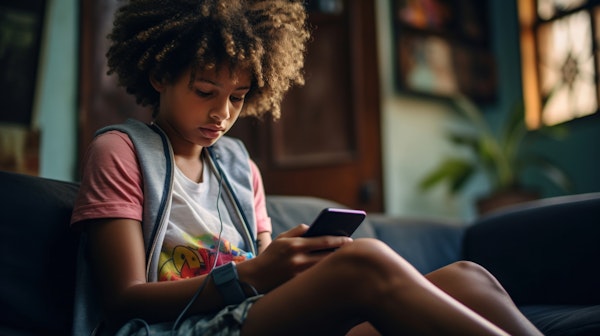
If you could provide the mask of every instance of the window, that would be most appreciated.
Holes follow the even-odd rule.
[[[600,96],[598,78],[599,57],[596,45],[598,41],[597,37],[600,32],[600,2],[593,0],[518,0],[519,17],[521,29],[521,47],[523,86],[526,109],[526,120],[529,128],[538,128],[543,125],[553,125],[596,113],[598,109]]]

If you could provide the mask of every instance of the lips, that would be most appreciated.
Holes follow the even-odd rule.
[[[199,130],[204,137],[211,139],[215,139],[221,136],[224,131],[224,128],[218,127],[201,127],[203,128],[199,128]]]

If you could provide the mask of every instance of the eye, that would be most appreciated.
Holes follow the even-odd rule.
[[[230,96],[230,101],[235,103],[239,102],[243,102],[245,98],[245,96]]]
[[[198,89],[195,89],[195,94],[200,97],[205,98],[211,96],[211,94],[210,92],[206,92]]]

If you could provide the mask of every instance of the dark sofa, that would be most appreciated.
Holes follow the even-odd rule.
[[[500,280],[526,315],[547,335],[600,335],[600,192],[540,200],[500,211],[472,223],[461,223],[422,219],[394,218],[380,214],[369,214],[366,221],[356,233],[355,237],[377,237],[386,242],[422,272],[427,272],[460,259],[472,260],[485,266]],[[75,260],[78,236],[68,228],[71,209],[78,188],[78,184],[4,172],[0,172],[0,268],[2,276],[0,280],[0,335],[68,335],[71,331],[75,272]],[[268,209],[273,222],[275,235],[300,222],[309,223],[323,207],[340,205],[329,201],[310,197],[268,196]]]

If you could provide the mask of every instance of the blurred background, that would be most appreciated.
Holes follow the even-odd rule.
[[[294,89],[285,97],[281,120],[241,120],[230,133],[245,140],[251,154],[263,172],[266,193],[325,197],[351,207],[406,217],[438,217],[468,221],[481,215],[480,201],[487,196],[522,191],[534,198],[600,191],[600,133],[597,32],[600,9],[592,0],[322,0],[306,2],[315,37],[309,46],[306,63],[306,86]],[[106,37],[118,0],[0,0],[0,102],[0,169],[77,182],[81,156],[97,128],[133,117],[149,120],[150,112],[140,109],[105,73]]]

